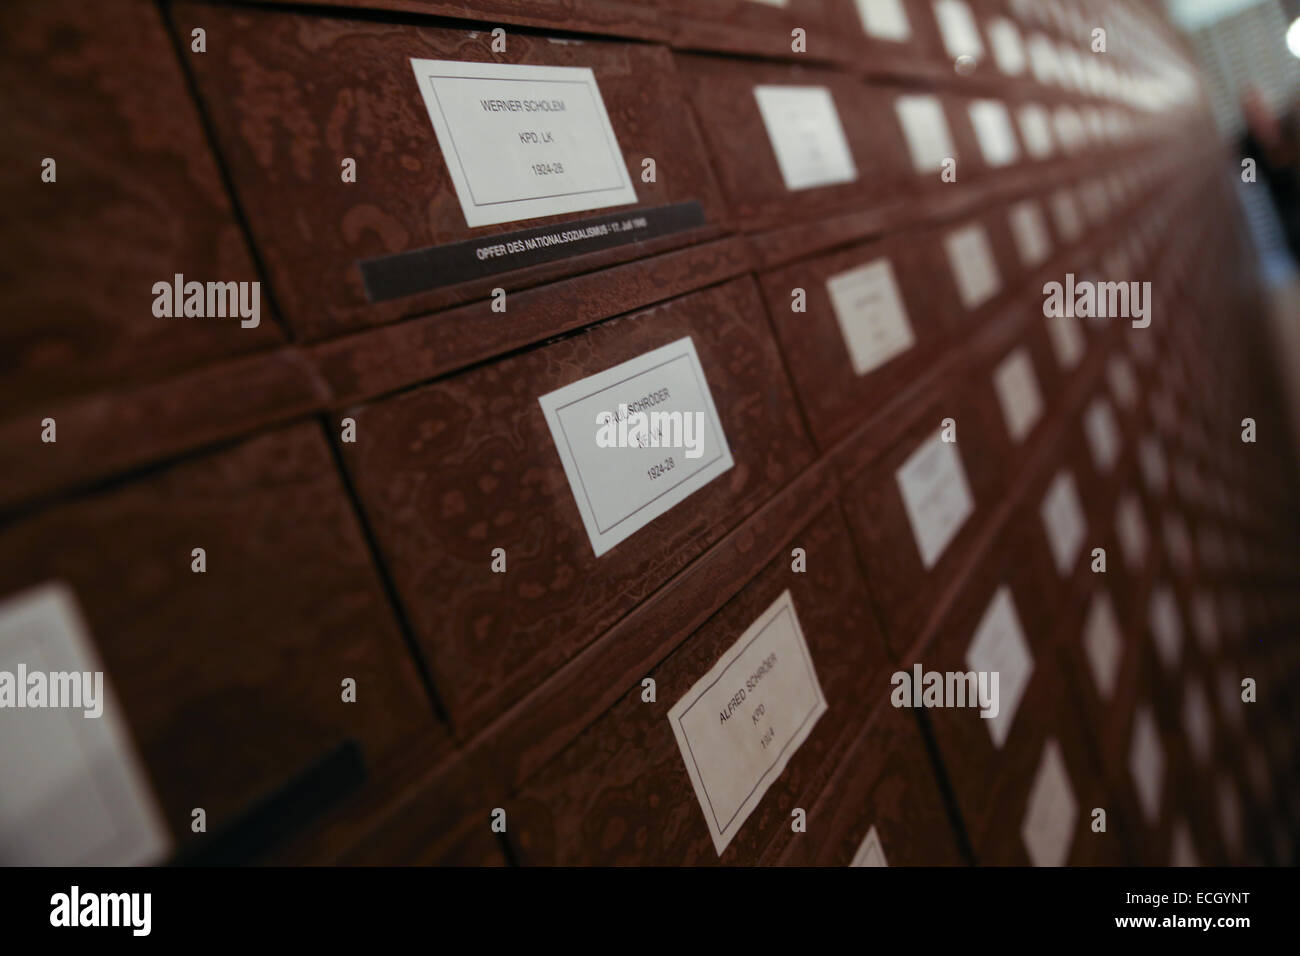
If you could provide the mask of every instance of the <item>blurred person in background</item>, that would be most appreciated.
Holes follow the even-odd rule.
[[[1241,142],[1242,156],[1255,160],[1257,177],[1266,184],[1280,220],[1288,247],[1294,260],[1300,264],[1300,121],[1293,106],[1282,118],[1277,115],[1262,92],[1257,87],[1250,87],[1243,97],[1242,108],[1247,128]]]

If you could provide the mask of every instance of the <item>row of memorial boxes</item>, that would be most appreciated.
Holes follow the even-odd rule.
[[[1123,100],[1154,106],[1174,93],[1176,78],[1186,84],[1190,61],[1165,21],[1123,3],[1037,3],[1026,0],[768,0],[650,0],[649,4],[620,0],[585,0],[577,4],[540,0],[507,3],[484,0],[469,15],[486,25],[499,23],[654,40],[689,49],[831,63],[871,75],[916,77],[951,76],[957,61],[962,61],[961,75],[979,81],[1055,86],[1083,95]],[[426,0],[428,14],[464,19],[465,7],[442,0]],[[384,6],[384,0],[370,0],[357,6]]]
[[[205,50],[174,55],[156,11],[142,4],[124,8],[122,23],[102,25],[158,72],[142,93],[154,108],[176,118],[175,156],[152,149],[99,117],[129,117],[135,104],[49,79],[57,110],[24,110],[14,134],[37,155],[66,153],[68,134],[51,117],[81,115],[84,145],[151,172],[152,203],[203,230],[150,234],[146,218],[124,235],[116,204],[139,205],[138,191],[65,160],[57,185],[42,191],[15,186],[15,208],[46,224],[20,250],[12,301],[19,320],[6,335],[15,359],[2,389],[6,407],[23,408],[88,389],[150,378],[295,339],[318,340],[471,301],[509,323],[511,293],[634,259],[647,263],[640,285],[662,280],[657,253],[690,248],[735,228],[779,234],[762,249],[769,265],[923,218],[930,207],[908,201],[924,194],[940,206],[963,194],[978,197],[1026,171],[1065,181],[1111,170],[1097,203],[1136,196],[1134,166],[1150,164],[1151,143],[1184,125],[1142,117],[1130,108],[872,86],[837,71],[671,53],[657,46],[521,34],[497,54],[487,32],[238,7],[177,5],[176,29],[205,31]],[[211,160],[180,71],[191,71],[267,284],[262,288]],[[439,343],[466,363],[518,347],[506,331],[471,347],[458,339],[465,317],[446,312],[437,326]],[[14,26],[55,36],[75,15],[56,3]],[[120,262],[84,252],[66,234],[91,229],[124,251]],[[103,63],[105,89],[118,89],[122,66]],[[580,292],[561,282],[551,287],[553,306]],[[95,302],[71,301],[68,289],[97,287]],[[1186,161],[1169,142],[1162,153],[1168,162]],[[38,57],[27,68],[49,70]]]
[[[768,332],[751,318],[763,310],[751,280],[740,280],[495,365],[369,405],[355,416],[362,447],[342,446],[419,649],[433,661],[434,685],[459,729],[469,731],[485,722],[559,665],[803,470],[813,458]],[[627,504],[615,497],[596,504],[578,494],[586,461],[560,458],[559,434],[536,393],[549,383],[558,391],[610,373],[624,382],[618,359],[641,360],[651,378],[662,368],[644,356],[678,347],[681,370],[701,369],[701,378],[679,377],[668,390],[705,387],[727,413],[712,423],[741,467],[699,474],[706,493],[645,533],[653,547],[604,555],[602,514]],[[93,579],[107,539],[138,548],[142,587],[173,589],[167,570],[187,581],[206,581],[208,545],[190,545],[190,566],[171,566],[173,546],[152,550],[159,537],[178,539],[211,519],[201,506],[186,514],[191,493],[181,478],[200,466],[186,462],[164,472],[181,490],[162,494],[182,511],[151,516],[145,503],[159,495],[157,478],[15,523],[7,532],[13,590],[51,578],[70,578],[78,595],[105,587]],[[245,496],[278,515],[296,513],[259,488],[256,458],[303,455],[329,466],[319,447],[320,437],[303,426],[278,453],[271,438],[246,443],[254,465],[222,465],[217,472],[235,487],[207,491],[231,510]],[[125,600],[106,621],[110,640],[122,641],[137,624],[146,633],[175,625],[192,594],[181,588],[171,616]],[[277,556],[256,553],[252,541],[232,542],[233,529],[222,528],[218,540],[223,572],[238,564],[260,582]],[[241,795],[213,798],[218,818],[256,798],[268,780],[226,772],[220,780]],[[222,607],[239,620],[261,614],[267,594],[257,588]],[[382,672],[411,673],[399,641],[371,661]],[[190,699],[161,697],[150,716],[166,727]],[[223,709],[206,730],[212,740],[244,734]],[[30,543],[54,539],[86,522],[57,556]],[[343,526],[349,517],[332,486],[320,492]],[[661,471],[615,491],[636,496],[668,473]],[[484,701],[478,692],[500,676],[506,687]],[[152,726],[145,734],[165,757],[177,740],[155,741]],[[285,638],[291,647],[305,635],[285,619]],[[492,672],[480,684],[465,680],[478,666]],[[361,569],[363,557],[344,548],[340,555]],[[294,753],[276,761],[282,766],[312,756]],[[220,688],[229,677],[218,669],[209,675]],[[450,460],[441,459],[443,446],[462,450]],[[248,489],[239,483],[242,468],[252,469]],[[101,533],[100,511],[116,523]],[[40,554],[41,560],[17,563],[23,554]],[[147,671],[127,679],[154,680]],[[570,515],[557,530],[555,515]],[[94,624],[101,607],[87,610]]]
[[[764,309],[753,281],[745,278],[603,326],[581,336],[358,408],[354,417],[357,441],[340,445],[420,652],[431,661],[434,686],[457,728],[467,733],[483,725],[574,654],[804,470],[814,458],[766,323],[753,321]],[[138,626],[145,633],[175,625],[194,585],[176,590],[164,570],[201,584],[213,570],[229,575],[237,565],[259,582],[276,553],[256,554],[253,541],[233,542],[236,529],[222,528],[215,549],[195,527],[186,527],[203,569],[172,565],[174,546],[152,551],[157,535],[184,537],[176,522],[212,520],[201,507],[184,514],[189,490],[172,491],[183,513],[146,516],[159,479],[150,480],[14,523],[6,534],[15,563],[9,591],[50,578],[71,579],[98,634],[106,628],[112,641]],[[602,475],[594,503],[583,483],[590,460],[561,454],[564,416],[537,399],[566,390],[586,392],[600,376],[625,384],[628,363],[641,363],[648,396],[667,388],[688,409],[708,408],[726,460],[683,457],[668,470],[693,471],[668,502],[697,486],[703,491],[623,547],[606,554],[631,528],[648,524],[660,498],[655,482],[679,476],[636,468],[632,476]],[[169,616],[123,600],[114,619],[98,620],[96,558],[105,553],[94,516],[122,512],[128,550],[137,543],[148,585],[174,591],[177,611]],[[283,436],[247,442],[248,456],[270,455],[278,441],[329,466],[313,430],[302,426]],[[290,514],[252,478],[246,490],[232,464],[218,470],[234,487],[220,490],[230,509],[247,499],[277,515]],[[260,615],[268,596],[258,588],[245,595],[227,582],[224,610],[240,619]],[[57,553],[17,564],[17,555],[42,553],[30,542],[59,539],[85,522]],[[374,666],[410,672],[398,641]],[[1012,382],[999,399],[1009,408],[1036,385]],[[334,488],[321,491],[339,522],[348,519]],[[290,645],[306,636],[286,618],[278,623]],[[210,734],[241,735],[219,714]],[[232,807],[251,799],[265,780],[251,783]],[[1069,359],[1077,364],[1082,338],[1072,334]],[[197,463],[167,468],[166,475],[187,474]],[[160,704],[158,719],[168,726],[175,714]],[[206,569],[208,551],[222,555],[218,568]],[[233,787],[242,778],[230,772],[220,778]],[[619,509],[638,515],[625,525]],[[664,372],[666,353],[676,367]],[[219,794],[212,812],[224,812]]]
[[[188,463],[15,524],[4,533],[5,592],[60,579],[72,589],[40,594],[20,636],[72,654],[86,650],[68,602],[79,606],[122,702],[123,711],[152,777],[169,828],[178,835],[196,806],[218,825],[276,790],[287,767],[302,766],[349,737],[363,743],[381,806],[405,771],[446,751],[446,734],[438,728],[388,608],[319,428],[303,424]],[[453,395],[408,395],[422,407],[452,414],[415,417],[427,423],[392,446],[414,460],[380,491],[358,481],[367,519],[372,522],[418,640],[424,641],[429,616],[450,624],[455,632],[424,647],[434,663],[435,684],[454,715],[463,697],[447,695],[443,678],[477,639],[526,676],[521,684],[505,665],[495,671],[517,698],[546,678],[548,661],[519,639],[521,620],[541,618],[570,650],[578,646],[570,614],[592,613],[583,603],[602,594],[574,583],[600,577],[565,553],[566,535],[547,531],[557,521],[529,499],[564,489],[559,467],[530,460],[531,445],[546,445],[545,425],[499,403],[508,389],[484,391],[482,409],[492,406],[510,428],[484,431],[478,440],[448,442],[455,447],[483,446],[482,458],[447,465],[471,477],[482,499],[467,500],[468,487],[422,489],[421,449],[453,426],[467,406]],[[906,490],[914,474],[904,466],[893,477],[900,489],[891,510],[910,512],[897,522],[882,508],[886,525],[912,525],[894,542],[854,539],[856,489],[845,488],[848,522],[833,512],[824,528],[807,530],[766,569],[762,596],[743,604],[757,618],[775,589],[791,589],[804,633],[858,635],[851,651],[839,647],[834,664],[818,665],[828,701],[852,712],[828,723],[856,735],[853,700],[870,701],[871,674],[882,674],[889,656],[870,609],[879,610],[891,633],[901,633],[871,556],[934,547],[933,526],[950,537],[954,498],[951,463],[915,473],[916,493]],[[1080,549],[1078,525],[1090,520],[1059,471],[1034,485],[1038,521],[1014,526],[1035,528],[1042,560],[1025,560],[1027,542],[999,550],[1009,573],[1031,574]],[[481,573],[463,589],[473,605],[438,602],[462,593],[438,582],[439,531],[421,519],[427,513],[465,523]],[[723,407],[763,406],[761,379],[780,381],[773,347],[761,337],[754,355],[734,367],[751,375],[750,388],[726,392]],[[797,471],[809,461],[808,444],[770,436],[758,461],[770,480],[782,460]],[[530,353],[534,373],[547,364],[562,374],[573,367],[572,349],[602,351],[601,328],[586,337],[547,348],[569,347],[571,355]],[[674,323],[672,303],[651,323],[645,317],[620,320],[605,342],[651,337],[650,325]],[[665,702],[716,659],[722,643],[690,652],[695,669],[661,685]],[[491,529],[508,538],[516,524],[532,527],[532,539],[502,549],[500,574],[491,566]],[[661,523],[648,531],[654,548],[635,557],[662,564],[665,545],[684,540]],[[978,416],[960,418],[961,453],[979,455]],[[853,613],[839,624],[817,621],[815,608],[843,615],[845,602],[828,596],[853,591]],[[377,499],[412,525],[400,536],[372,511]],[[827,773],[845,740],[835,740],[807,757]],[[726,434],[733,446],[763,444],[752,424]],[[495,381],[544,383],[546,379],[492,366]],[[716,334],[734,343],[744,327],[723,312]],[[31,804],[62,809],[33,774]],[[725,287],[698,295],[734,305],[742,289]],[[411,600],[410,582],[438,591],[425,607]],[[739,619],[716,625],[718,643],[747,628]],[[402,414],[360,420],[363,435],[386,417],[393,437]],[[119,578],[103,574],[107,554],[128,571]],[[788,391],[776,402],[788,423],[795,422]],[[623,705],[643,719],[640,694],[634,692]],[[790,561],[795,547],[803,549],[807,578]],[[1035,586],[1026,591],[1025,608],[1050,590]],[[716,519],[706,541],[716,541],[727,528]],[[858,554],[867,566],[870,598],[858,570]],[[748,421],[781,421],[754,408]],[[569,587],[578,588],[572,601],[555,601]],[[575,514],[566,537],[582,535]],[[733,511],[719,498],[711,512]],[[1089,466],[1078,461],[1069,468],[1082,475]],[[465,383],[450,383],[464,399]],[[535,491],[519,498],[513,488]]]
[[[745,278],[600,327],[589,333],[367,406],[355,414],[358,442],[340,446],[401,605],[443,704],[463,735],[494,718],[806,469],[813,457],[767,327],[751,319],[763,310],[753,281]],[[382,777],[386,756],[427,737],[432,754],[446,744],[388,611],[320,431],[305,424],[165,469],[160,473],[15,522],[5,530],[6,593],[54,579],[68,582],[106,661],[173,826],[189,800],[221,822],[265,795],[280,770],[308,762],[344,736],[359,739]],[[624,385],[635,362],[646,368],[648,396],[665,388],[690,406],[692,386],[703,389],[732,467],[716,472],[708,454],[643,478],[595,473],[617,493],[584,513],[583,471],[592,462],[561,457],[560,434],[536,392],[590,391],[601,374]],[[700,491],[617,549],[602,534],[620,523],[608,509],[655,507],[655,484],[676,469],[699,471]],[[905,515],[909,492],[878,492],[890,475],[875,471],[860,485],[895,513],[884,523],[899,534],[895,548],[934,548],[930,517]],[[289,663],[305,653],[339,673],[290,676]],[[918,471],[910,495],[921,502],[946,480],[941,467],[937,476]],[[330,703],[339,683],[350,678],[359,686],[355,712]],[[257,728],[269,722],[287,736],[249,766],[242,763],[267,744]],[[209,768],[183,757],[197,740],[223,753]],[[977,463],[972,472],[979,502],[992,502],[994,486]],[[1000,392],[1008,422],[1029,387],[1022,384]],[[966,444],[978,447],[980,418],[958,413]],[[114,564],[133,568],[125,592],[104,569],[109,554]],[[321,658],[323,634],[337,634],[338,650]],[[202,679],[175,686],[169,681],[196,668]],[[182,740],[174,736],[184,714],[193,722]],[[186,643],[171,640],[174,628],[186,629]]]
[[[744,0],[695,5],[686,0],[658,0],[657,6],[678,21],[669,41],[687,48],[756,54],[789,59],[821,59],[872,75],[917,77],[952,76],[955,71],[975,84],[1053,87],[1083,96],[1125,101],[1150,109],[1194,95],[1195,83],[1189,57],[1166,28],[1134,16],[1122,5],[1079,7],[1061,17],[1043,16],[1047,5],[986,0],[935,0],[910,4],[897,0],[787,0],[783,2]]]
[[[295,337],[313,340],[474,299],[694,241],[735,223],[749,230],[810,221],[926,192],[941,197],[1010,167],[1078,157],[1086,150],[1152,140],[1170,125],[1125,109],[1048,104],[871,86],[834,71],[668,53],[662,48],[597,41],[566,42],[530,35],[513,38],[501,57],[485,32],[313,17],[313,43],[304,43],[300,17],[289,13],[181,6],[178,29],[201,17],[210,37],[210,51],[189,61],[278,303]],[[268,63],[287,76],[282,90],[258,83]],[[602,211],[574,227],[560,230],[557,216]],[[355,182],[340,182],[339,160],[356,158]],[[502,98],[513,83],[537,100]],[[955,162],[956,183],[942,178],[948,162]]]
[[[845,801],[841,794],[859,792],[826,769],[844,737],[856,734],[856,722],[889,692],[876,675],[891,660],[878,653],[862,608],[865,593],[845,601],[842,568],[851,564],[853,509],[844,521],[823,519],[787,541],[767,568],[649,676],[670,707],[668,728],[641,682],[512,797],[512,846],[521,861],[552,863],[646,863],[723,862],[894,860],[898,862],[950,862],[950,853],[917,831],[893,833],[880,808]],[[1022,508],[972,563],[931,642],[891,679],[903,707],[921,701],[921,673],[911,679],[911,668],[1000,673],[1000,708],[985,717],[961,708],[936,712],[930,720],[977,859],[988,862],[1083,863],[1147,859],[1117,836],[1097,840],[1091,808],[1099,805],[1111,815],[1111,833],[1142,839],[1134,828],[1139,818],[1108,781],[1092,763],[1090,735],[1109,745],[1116,733],[1133,736],[1128,763],[1145,812],[1156,824],[1165,821],[1164,805],[1177,807],[1172,758],[1165,756],[1148,707],[1132,719],[1136,690],[1164,707],[1163,690],[1133,677],[1142,643],[1122,633],[1157,634],[1167,647],[1170,614],[1179,615],[1176,594],[1161,576],[1158,556],[1146,557],[1152,597],[1116,572],[1115,599],[1087,573],[1076,574],[1075,588],[1092,592],[1085,613],[1078,600],[1058,602],[1041,571],[1055,560],[1063,525],[1050,502],[1062,472],[1057,470],[1043,499],[1037,494],[1047,482],[1035,481]],[[775,661],[805,658],[777,647],[783,622],[806,641],[818,690],[799,698],[792,718],[780,705]],[[796,756],[749,765],[736,751],[753,735],[761,758],[771,723],[784,728],[776,743],[799,742],[800,714],[818,712],[822,692],[833,726],[810,734]],[[1055,657],[1058,642],[1066,671],[1083,672],[1099,688],[1073,713],[1065,703]],[[851,755],[838,776],[862,774],[862,787],[870,787],[881,753],[860,767]],[[1207,836],[1195,840],[1202,860],[1222,858]],[[811,804],[806,835],[789,823]],[[878,715],[868,721],[868,737],[886,738]],[[1191,732],[1174,724],[1168,736],[1175,743]],[[867,588],[880,611],[879,589]],[[861,587],[848,573],[848,592]]]

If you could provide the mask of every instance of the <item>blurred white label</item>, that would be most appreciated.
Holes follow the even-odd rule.
[[[1135,714],[1132,740],[1129,757],[1129,771],[1135,785],[1144,815],[1151,824],[1159,823],[1164,771],[1164,756],[1158,728],[1149,705],[1144,705]]]
[[[0,603],[0,780],[0,861],[11,866],[139,866],[161,862],[172,844],[129,732],[70,588],[53,582],[12,596]],[[98,701],[88,709],[84,698],[72,706],[55,706],[55,675],[85,676],[98,674]]]
[[[1026,347],[1020,346],[1009,354],[997,367],[994,373],[994,384],[1006,427],[1013,442],[1020,443],[1030,432],[1042,415],[1043,403],[1031,360]]]
[[[1115,692],[1122,655],[1122,638],[1112,599],[1107,591],[1099,590],[1093,594],[1084,631],[1084,647],[1099,695],[1103,701],[1109,701]]]
[[[857,180],[857,170],[830,90],[824,87],[786,86],[755,86],[754,95],[787,189],[794,191]]]
[[[1006,105],[998,100],[985,99],[973,101],[968,108],[971,121],[984,159],[987,165],[994,168],[1006,167],[1019,159],[1019,148]]]
[[[938,433],[922,444],[897,470],[896,478],[923,565],[931,569],[973,511],[974,503],[955,443],[945,443]]]
[[[934,12],[948,57],[954,60],[962,56],[969,56],[978,60],[984,53],[984,47],[971,7],[963,0],[934,0]]]
[[[906,42],[911,36],[911,29],[902,0],[857,0],[857,8],[865,32],[875,38],[895,42]]]
[[[1021,826],[1021,836],[1033,867],[1052,867],[1066,865],[1073,841],[1078,809],[1059,744],[1055,739],[1049,739],[1045,745],[1028,799],[1026,813]]]
[[[908,145],[914,168],[920,174],[942,171],[944,160],[956,158],[956,153],[944,110],[941,102],[935,95],[900,95],[895,101],[895,110]]]
[[[950,266],[953,272],[963,306],[968,310],[976,308],[992,299],[1000,289],[1001,283],[995,260],[984,227],[980,224],[974,223],[945,234],[944,244]]]
[[[1052,245],[1046,221],[1040,204],[1034,200],[1024,200],[1010,206],[1008,218],[1021,263],[1027,268],[1033,268],[1046,262],[1051,254]]]
[[[915,340],[889,259],[881,259],[830,277],[826,283],[833,310],[842,333],[856,374],[864,376],[914,346]]]
[[[1086,522],[1073,475],[1065,470],[1056,475],[1043,499],[1040,510],[1041,518],[1047,534],[1057,569],[1062,577],[1068,576],[1073,569],[1085,536]]]
[[[1084,414],[1084,427],[1088,442],[1093,463],[1101,473],[1108,473],[1114,468],[1120,452],[1120,431],[1110,404],[1104,397],[1097,397],[1090,402]]]
[[[986,22],[986,31],[996,65],[1003,74],[1010,76],[1018,76],[1024,73],[1027,66],[1027,55],[1018,29],[1012,21],[1002,16]]]
[[[999,588],[976,629],[966,655],[966,666],[977,673],[998,674],[998,713],[986,719],[991,739],[999,750],[1006,740],[1033,671],[1034,663],[1009,589],[1004,585]]]
[[[1155,642],[1159,657],[1164,667],[1169,670],[1175,669],[1181,656],[1183,641],[1182,622],[1175,597],[1169,586],[1163,585],[1153,590],[1148,603],[1148,624]]]

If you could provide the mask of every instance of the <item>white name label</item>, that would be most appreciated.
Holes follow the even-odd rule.
[[[994,384],[1006,427],[1013,442],[1020,443],[1031,431],[1043,413],[1043,403],[1031,360],[1026,348],[1018,347],[999,364],[994,373]]]
[[[863,375],[878,368],[913,346],[915,340],[889,259],[881,259],[831,277],[827,281],[827,289],[837,321],[844,337],[856,374]]]
[[[11,676],[13,699],[1,687],[0,740],[0,856],[8,866],[132,866],[159,863],[170,849],[170,838],[153,799],[151,789],[71,591],[63,584],[47,584],[0,601],[0,672]],[[81,700],[56,700],[53,676],[56,672],[81,678]],[[34,704],[31,689],[38,675],[48,690]],[[84,695],[97,686],[98,701],[90,708]],[[25,686],[18,686],[16,674],[26,673]]]
[[[1158,729],[1149,705],[1145,705],[1135,714],[1132,740],[1129,757],[1129,770],[1134,782],[1144,814],[1151,823],[1159,823],[1164,767],[1163,750]]]
[[[1092,597],[1083,636],[1085,651],[1099,695],[1104,702],[1110,700],[1114,693],[1121,663],[1122,645],[1120,630],[1112,599],[1107,591],[1097,591]]]
[[[974,223],[946,234],[944,244],[950,266],[953,272],[963,306],[969,310],[976,308],[993,298],[1000,289],[1000,277],[984,227],[980,224]]]
[[[984,160],[990,167],[999,168],[1014,164],[1019,158],[1019,146],[1012,125],[1009,112],[1005,104],[996,100],[976,100],[969,105],[969,114]]]
[[[1052,245],[1045,218],[1040,204],[1033,200],[1023,200],[1010,207],[1008,218],[1021,263],[1029,269],[1045,263],[1051,254]]]
[[[857,180],[857,171],[830,90],[824,87],[784,86],[761,85],[754,88],[754,95],[787,189],[793,191]]]
[[[999,675],[999,708],[997,714],[986,719],[990,736],[996,748],[1001,749],[1008,735],[1033,671],[1034,663],[1009,589],[1005,585],[1000,587],[990,603],[973,636],[966,655],[967,666],[971,670]]]
[[[733,466],[733,459],[692,340],[686,337],[538,398],[595,554],[600,556]]]
[[[877,831],[873,824],[855,854],[849,866],[856,867],[883,867],[888,866]]]
[[[1107,473],[1112,470],[1120,454],[1120,431],[1111,405],[1105,398],[1099,397],[1091,401],[1085,412],[1084,426],[1093,462],[1100,472]]]
[[[875,38],[895,42],[906,42],[911,36],[911,29],[902,0],[857,0],[856,4],[863,27],[866,33]]]
[[[1073,841],[1078,809],[1058,742],[1050,738],[1045,745],[1029,796],[1026,812],[1021,828],[1021,836],[1032,865],[1038,867],[1053,867],[1066,865]]]
[[[475,227],[635,203],[637,198],[591,68],[496,64],[414,59],[410,60],[468,226]]]
[[[810,733],[827,706],[788,590],[776,600],[670,710],[669,720],[719,856]]]
[[[895,101],[895,110],[904,133],[915,170],[919,173],[931,173],[941,171],[946,159],[956,159],[956,152],[941,101],[933,95],[907,95],[898,97]]]
[[[944,442],[937,433],[922,444],[898,469],[896,476],[905,508],[923,564],[928,569],[932,568],[973,510],[974,502],[955,443]]]
[[[1041,504],[1040,513],[1058,571],[1061,576],[1068,576],[1073,569],[1086,531],[1084,514],[1073,475],[1063,470],[1056,475]]]

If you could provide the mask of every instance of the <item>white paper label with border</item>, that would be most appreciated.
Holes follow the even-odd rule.
[[[1038,266],[1046,262],[1051,255],[1052,244],[1046,221],[1041,206],[1037,201],[1031,199],[1018,202],[1009,208],[1008,219],[1021,263],[1030,268]]]
[[[918,94],[899,96],[895,101],[895,110],[907,141],[914,168],[919,173],[931,173],[940,171],[946,159],[956,159],[956,153],[945,113],[941,101],[933,95]]]
[[[761,85],[754,88],[754,95],[787,189],[793,191],[855,181],[858,174],[831,92],[826,87]]]
[[[874,38],[894,42],[904,42],[911,38],[911,28],[902,0],[856,0],[857,9],[865,32]]]
[[[1002,101],[990,99],[972,101],[968,108],[969,114],[985,163],[992,168],[1001,168],[1015,163],[1019,158],[1020,152],[1008,109]]]
[[[412,58],[411,64],[469,228],[636,203],[638,199],[591,68],[478,63]]]
[[[1078,805],[1074,796],[1065,762],[1058,741],[1052,737],[1045,745],[1027,802],[1026,813],[1021,826],[1021,836],[1032,865],[1036,867],[1057,867],[1065,865],[1068,860],[1078,815]]]
[[[16,707],[17,697],[0,710],[0,779],[0,858],[8,865],[132,866],[159,863],[169,851],[171,842],[106,675],[98,689],[103,701],[100,717],[87,716],[84,698],[77,707]],[[38,673],[103,674],[103,668],[71,591],[62,583],[49,583],[0,601],[0,672],[7,673],[13,691],[27,701],[31,677]],[[28,677],[18,687],[20,666]]]
[[[880,259],[829,277],[826,281],[827,290],[856,374],[864,376],[914,346],[915,340],[889,259]]]
[[[670,710],[668,718],[719,857],[828,708],[789,591],[785,592],[764,612]]]
[[[973,511],[974,502],[955,443],[945,442],[938,432],[922,444],[897,470],[896,478],[923,565],[931,569]]]
[[[733,466],[733,459],[692,340],[688,336],[538,398],[595,554],[600,556]],[[659,447],[600,447],[598,436],[617,439],[616,426],[598,423],[617,413],[619,404],[627,405],[628,413],[645,412],[653,428],[656,413],[670,416],[670,425],[657,432],[664,436]],[[661,444],[689,438],[696,449]],[[693,458],[686,454],[698,450]]]
[[[874,824],[869,830],[856,852],[850,864],[853,867],[884,867],[888,866],[880,839]]]
[[[1001,288],[1000,277],[986,231],[981,223],[972,223],[945,234],[944,245],[963,306],[967,309],[975,309],[992,299]]]
[[[1086,522],[1073,475],[1066,470],[1057,474],[1042,501],[1040,512],[1058,572],[1062,577],[1068,576],[1074,568],[1086,531]]]
[[[994,384],[1006,427],[1013,442],[1020,443],[1032,430],[1043,413],[1043,402],[1028,350],[1022,346],[1012,351],[994,370]]]
[[[982,718],[988,725],[990,736],[996,748],[1001,749],[1009,734],[1019,705],[1033,672],[1034,664],[1010,590],[1003,584],[993,597],[974,634],[966,654],[967,667],[977,673],[998,673],[998,713],[994,716]]]

